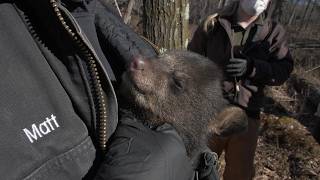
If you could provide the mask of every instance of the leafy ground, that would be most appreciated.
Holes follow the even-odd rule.
[[[257,147],[255,161],[256,173],[255,180],[284,180],[288,179],[303,180],[320,180],[320,145],[315,139],[317,133],[315,128],[320,122],[320,118],[315,116],[310,112],[299,110],[297,108],[301,109],[301,104],[306,104],[297,99],[288,96],[284,90],[284,87],[269,90],[269,94],[272,98],[266,101],[265,110],[261,117],[262,124],[260,130],[260,134]],[[222,172],[225,164],[221,156],[220,174]],[[277,103],[274,99],[278,99]]]
[[[320,146],[309,131],[295,119],[284,116],[280,117],[273,115],[264,114],[262,117],[263,123],[261,135],[259,139],[255,161],[256,165],[256,179],[297,179],[301,180],[306,179],[313,179],[317,180],[320,179]]]

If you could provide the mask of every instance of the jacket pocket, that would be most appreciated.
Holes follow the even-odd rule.
[[[84,177],[84,176],[92,165],[95,157],[95,149],[92,142],[90,137],[88,137],[83,141],[77,145],[73,148],[49,160],[42,165],[25,178],[25,180],[41,179],[50,180],[78,180]]]

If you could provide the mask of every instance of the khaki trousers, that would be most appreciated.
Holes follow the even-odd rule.
[[[255,174],[254,161],[255,152],[257,144],[260,121],[259,119],[249,118],[248,123],[248,129],[246,132],[225,138],[214,136],[209,139],[209,145],[210,149],[217,153],[220,156],[224,149],[225,151],[225,157],[226,165],[223,177],[224,180],[252,180]]]

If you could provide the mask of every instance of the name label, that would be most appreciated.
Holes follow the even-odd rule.
[[[38,125],[34,123],[34,124],[31,125],[31,129],[24,128],[23,131],[31,143],[33,143],[39,139],[50,133],[54,131],[58,128],[60,127],[56,118],[57,117],[52,114],[50,118],[48,117],[47,116],[46,120],[39,124]]]

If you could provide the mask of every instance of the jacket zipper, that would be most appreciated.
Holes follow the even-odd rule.
[[[52,4],[53,9],[61,24],[68,33],[79,48],[83,56],[86,61],[87,67],[90,77],[90,86],[93,96],[94,102],[96,109],[96,116],[98,127],[98,132],[99,146],[101,151],[105,153],[107,140],[107,111],[106,98],[102,87],[101,80],[97,65],[97,60],[93,51],[85,42],[82,36],[81,36],[76,32],[72,29],[70,27],[65,20],[59,8],[59,6],[56,0],[50,0],[51,6]]]

